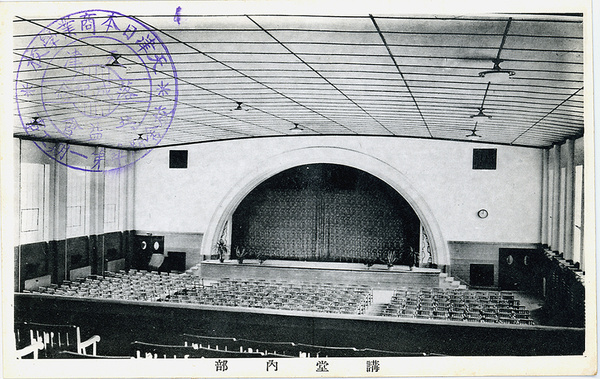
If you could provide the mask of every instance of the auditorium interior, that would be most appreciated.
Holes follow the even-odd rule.
[[[75,4],[45,12],[25,8],[13,20],[12,197],[13,298],[10,346],[16,358],[221,358],[489,356],[581,356],[590,351],[588,302],[594,269],[594,223],[584,223],[593,213],[592,171],[591,123],[584,126],[590,111],[588,18],[582,13],[542,13],[430,15],[271,13],[204,13],[181,6],[161,12],[115,4],[111,11],[78,9]]]

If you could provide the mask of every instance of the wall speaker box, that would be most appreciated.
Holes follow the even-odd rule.
[[[150,242],[151,240],[151,244],[150,248],[153,254],[156,253],[164,254],[164,236],[152,236]]]
[[[144,235],[136,235],[134,241],[134,258],[132,264],[133,268],[142,270],[147,269],[147,265],[152,254],[152,237]]]
[[[473,149],[473,170],[495,170],[497,166],[497,149]]]
[[[534,267],[538,267],[541,265],[537,261],[538,251],[535,249],[511,248],[499,248],[499,262],[498,285],[502,290],[510,290],[539,291],[540,284],[537,280],[534,274]]]
[[[188,150],[169,150],[169,168],[180,169],[184,169],[188,167]]]

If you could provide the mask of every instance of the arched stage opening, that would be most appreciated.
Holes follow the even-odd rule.
[[[348,166],[321,163],[298,166],[283,171],[264,181],[248,194],[233,213],[231,237],[232,255],[242,252],[246,258],[316,261],[397,264],[409,266],[419,266],[420,260],[419,254],[420,222],[417,215],[404,198],[385,183],[369,173]]]
[[[232,244],[232,226],[234,214],[247,197],[264,183],[268,183],[269,179],[295,167],[305,167],[309,165],[338,165],[366,173],[365,177],[374,177],[395,191],[410,207],[420,222],[422,234],[426,236],[426,247],[431,257],[431,261],[441,266],[449,267],[449,253],[447,244],[432,212],[422,197],[409,181],[399,170],[380,159],[356,150],[331,146],[312,146],[290,150],[272,157],[265,161],[257,162],[255,169],[250,172],[228,191],[219,204],[210,221],[202,242],[202,251],[204,256],[214,256],[216,244],[224,236],[231,252]],[[315,235],[313,255],[316,251],[320,245],[319,254],[326,254],[323,244],[319,245]],[[373,242],[370,246],[376,246],[374,250],[383,252],[385,246]],[[423,250],[423,236],[419,238],[420,249]],[[398,246],[388,242],[387,246],[392,249]],[[404,246],[414,246],[414,241]],[[306,256],[294,259],[306,259]]]

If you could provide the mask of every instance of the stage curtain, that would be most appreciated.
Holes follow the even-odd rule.
[[[290,172],[284,177],[277,177],[257,188],[243,201],[234,214],[233,219],[232,246],[246,247],[252,257],[262,256],[268,259],[285,259],[358,262],[377,261],[383,263],[388,252],[395,252],[399,263],[408,264],[408,252],[411,247],[418,252],[418,245],[420,224],[417,216],[400,195],[380,180],[366,173],[346,167],[337,172],[340,166],[324,165],[309,174],[299,169],[295,172]]]

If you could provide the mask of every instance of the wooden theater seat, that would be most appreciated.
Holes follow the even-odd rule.
[[[17,341],[17,348],[22,348],[22,346],[39,342],[43,344],[40,354],[42,358],[53,358],[61,351],[71,351],[80,354],[87,355],[89,346],[92,350],[92,355],[96,355],[97,348],[96,346],[100,339],[99,335],[95,335],[84,341],[81,340],[81,334],[79,326],[35,323],[31,322],[15,323],[15,333]]]
[[[38,353],[39,351],[44,349],[44,345],[42,342],[38,341],[34,341],[34,342],[22,348],[16,350],[16,357],[17,359],[21,359],[26,357],[31,354],[33,359],[38,359]]]

